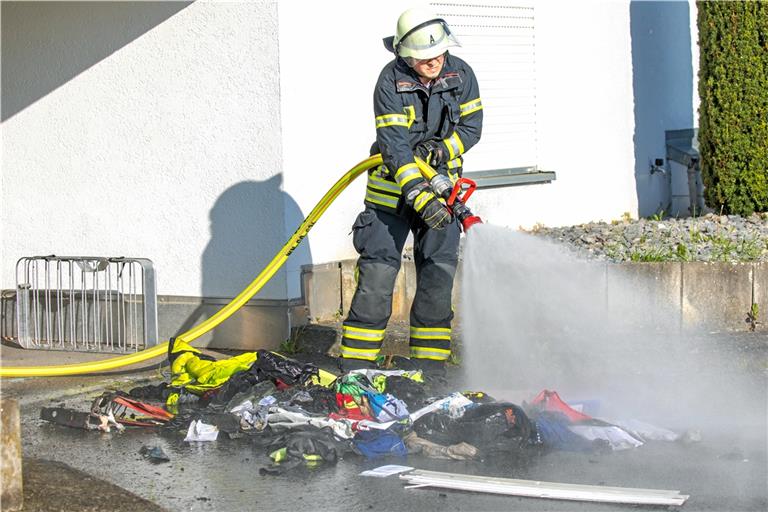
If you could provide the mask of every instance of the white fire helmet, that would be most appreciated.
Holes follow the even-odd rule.
[[[409,61],[429,59],[440,56],[450,47],[460,45],[445,21],[427,9],[418,7],[409,9],[402,13],[398,19],[396,31],[392,44],[392,48],[397,55]]]

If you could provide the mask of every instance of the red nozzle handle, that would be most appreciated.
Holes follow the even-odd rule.
[[[457,198],[462,202],[466,203],[469,198],[472,194],[476,187],[476,182],[470,179],[462,177],[458,179],[447,201],[448,206],[452,206]],[[458,195],[464,188],[461,186],[465,184],[469,185],[462,195]]]

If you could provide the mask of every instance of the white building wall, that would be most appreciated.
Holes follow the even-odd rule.
[[[637,205],[634,182],[632,68],[629,31],[629,2],[608,0],[571,2],[535,2],[536,36],[538,165],[542,170],[555,171],[558,179],[549,184],[480,190],[471,199],[475,211],[489,223],[512,227],[529,227],[536,223],[552,226],[618,218],[625,212],[635,213]],[[472,168],[470,151],[467,157],[467,170],[481,170]]]
[[[227,297],[238,293],[266,264],[334,182],[367,154],[375,135],[372,111],[372,90],[381,67],[392,58],[380,40],[393,32],[398,14],[414,3],[406,0],[366,2],[327,0],[322,2],[112,3],[3,3],[3,100],[38,83],[62,82],[6,117],[3,107],[0,267],[0,288],[14,287],[14,263],[19,257],[39,254],[143,256],[156,262],[160,294]],[[504,226],[559,225],[614,218],[638,212],[634,173],[632,71],[629,0],[574,1],[535,1],[538,151],[540,168],[557,172],[557,180],[550,184],[479,190],[469,205],[488,222]],[[349,228],[362,206],[365,179],[358,179],[333,205],[258,298],[298,297],[300,265],[354,257]],[[68,77],[62,71],[90,50],[113,45],[121,43]],[[480,171],[469,151],[465,170]],[[151,12],[159,6],[175,6],[172,14]],[[695,18],[692,14],[691,29],[695,42]]]
[[[369,156],[369,149],[375,138],[373,111],[373,90],[380,71],[393,55],[383,47],[382,38],[392,34],[397,18],[412,2],[401,0],[366,2],[347,0],[325,0],[321,2],[279,2],[281,101],[283,140],[284,189],[299,205],[304,215],[308,214],[331,186],[351,168]],[[345,190],[313,228],[308,237],[313,264],[356,256],[349,236],[354,218],[363,208],[365,177],[360,177]],[[290,289],[296,292],[300,265],[310,263],[293,254],[287,264]],[[286,216],[286,233],[292,233],[302,220]]]
[[[2,288],[15,288],[14,265],[18,257],[42,254],[147,257],[155,262],[160,294],[200,296],[233,296],[249,283],[286,240],[282,219],[290,204],[280,190],[282,177],[276,5],[272,2],[212,3],[201,1],[192,3],[34,2],[3,3],[3,99],[18,108],[3,111],[0,267]],[[285,273],[280,271],[258,297],[285,298]],[[26,101],[23,91],[42,83],[53,84],[39,99]],[[80,62],[89,55],[93,62]]]
[[[556,225],[619,217],[625,212],[636,213],[637,203],[634,183],[632,69],[629,32],[629,2],[608,0],[581,2],[535,2],[539,167],[557,172],[557,180],[552,184],[480,190],[470,199],[470,206],[488,222],[514,227],[530,226],[537,222]],[[380,38],[393,34],[397,16],[414,2],[379,2],[374,10],[370,3],[330,0],[297,7],[292,3],[280,3],[281,76],[285,188],[306,213],[342,173],[366,156],[374,135],[371,92],[381,67],[392,58],[383,47]],[[364,182],[362,178],[339,198],[309,236],[315,263],[355,257],[349,234],[351,224],[362,205]],[[294,42],[308,39],[319,30],[315,51]],[[465,160],[466,171],[484,170],[473,165],[471,150]],[[340,12],[347,20],[359,20],[339,27]],[[510,154],[510,166],[519,165]],[[516,6],[514,0],[503,1]]]

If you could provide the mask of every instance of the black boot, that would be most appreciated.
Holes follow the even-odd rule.
[[[426,389],[431,396],[436,396],[450,393],[447,377],[446,366],[445,361],[440,361],[425,359],[411,359],[415,366],[422,370]]]
[[[376,369],[377,367],[376,363],[372,361],[360,359],[339,357],[337,360],[337,364],[342,374],[343,373],[348,373],[349,371],[361,369]]]

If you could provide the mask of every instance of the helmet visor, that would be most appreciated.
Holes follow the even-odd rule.
[[[412,29],[399,40],[396,47],[396,52],[400,57],[421,60],[434,58],[442,54],[449,48],[455,46],[460,46],[459,42],[451,32],[446,22],[441,19],[434,19],[417,26]]]

